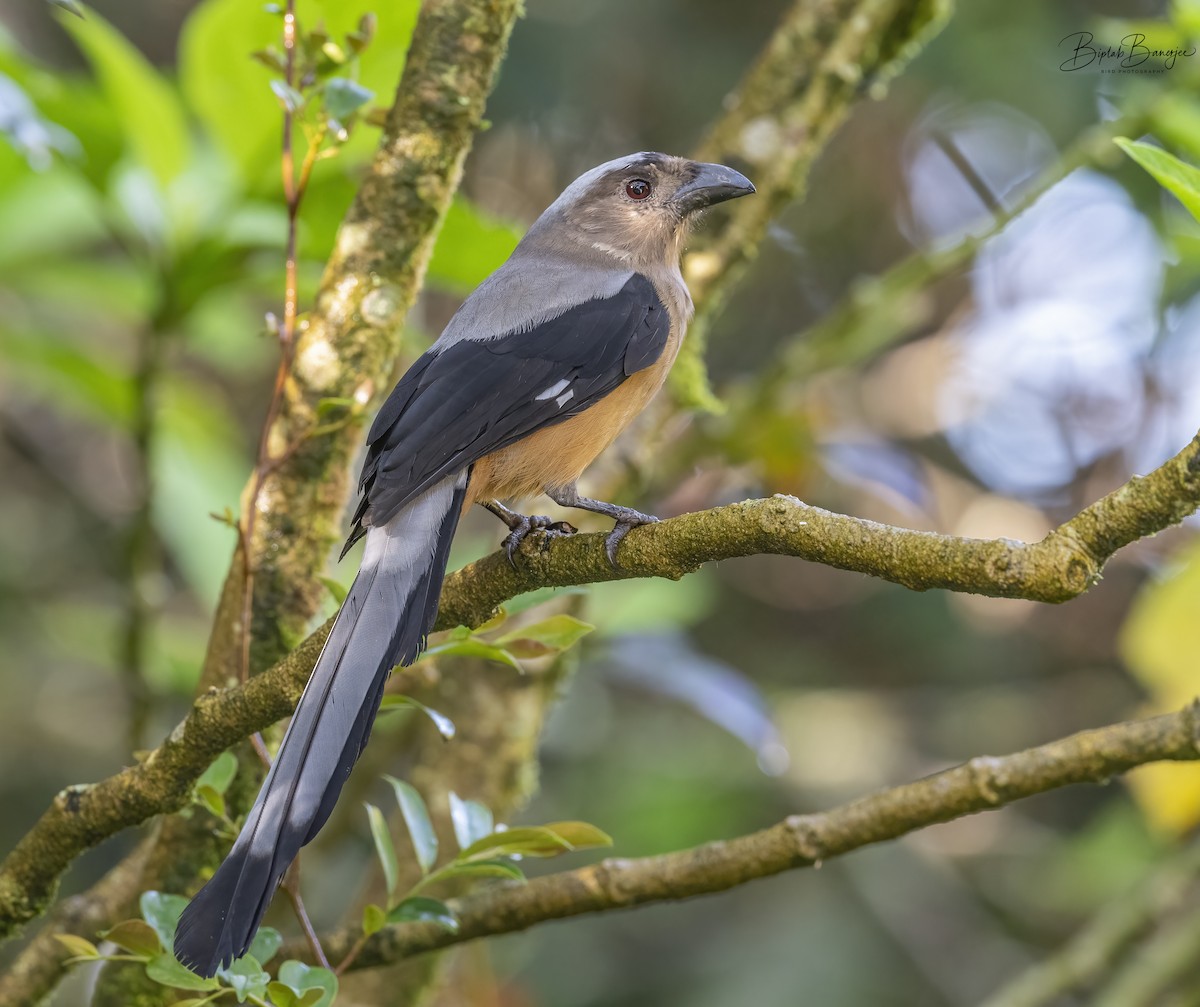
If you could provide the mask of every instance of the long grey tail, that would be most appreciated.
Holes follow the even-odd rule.
[[[234,846],[211,880],[198,892],[181,916],[174,943],[175,954],[190,970],[207,977],[246,952],[281,879],[302,846],[312,840],[328,819],[342,788],[369,737],[391,667],[414,661],[433,626],[450,545],[462,508],[468,476],[465,471],[432,487],[384,526],[368,530],[362,565],[341,609],[286,732],[281,747]]]

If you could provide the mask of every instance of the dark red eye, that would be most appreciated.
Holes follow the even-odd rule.
[[[652,188],[648,182],[639,178],[635,178],[626,183],[625,189],[626,195],[630,198],[636,200],[642,200],[646,198],[651,194]]]

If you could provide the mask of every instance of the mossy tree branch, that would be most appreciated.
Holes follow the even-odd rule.
[[[447,577],[437,628],[483,624],[503,602],[532,589],[641,577],[679,578],[708,562],[759,554],[790,555],[878,577],[918,590],[938,588],[1003,597],[1061,603],[1082,593],[1098,580],[1105,563],[1118,549],[1178,522],[1200,507],[1200,438],[1199,434],[1179,454],[1145,477],[1135,477],[1035,543],[961,538],[897,528],[812,507],[790,497],[777,496],[685,515],[632,531],[621,548],[619,570],[607,565],[601,533],[550,542],[536,536],[525,541],[515,568],[499,551]],[[66,788],[0,866],[0,938],[38,913],[65,869],[83,850],[154,815],[174,811],[186,804],[194,781],[220,751],[291,712],[312,669],[332,619],[270,670],[233,689],[207,691],[166,741],[138,764],[94,785]]]
[[[505,883],[450,902],[460,926],[454,934],[432,924],[393,925],[370,938],[354,966],[360,968],[389,963],[465,941],[522,930],[547,921],[718,892],[790,870],[813,866],[870,845],[895,839],[908,833],[1072,784],[1106,781],[1137,766],[1161,760],[1186,761],[1200,759],[1200,708],[1194,704],[1176,713],[1085,731],[1048,744],[1003,757],[978,757],[932,776],[873,794],[824,813],[795,815],[763,831],[678,852],[629,860],[610,859],[584,868],[534,879],[524,884]],[[335,954],[359,937],[353,929],[323,936],[322,943]],[[303,957],[304,946],[287,945],[284,954]]]
[[[764,50],[726,103],[727,112],[716,122],[696,152],[698,159],[720,161],[728,159],[746,166],[758,189],[756,197],[731,206],[721,226],[700,234],[684,256],[683,269],[698,307],[688,337],[673,370],[670,386],[686,405],[712,407],[715,403],[708,385],[703,359],[707,330],[763,243],[770,222],[802,193],[809,168],[860,96],[882,97],[888,80],[942,27],[949,15],[951,0],[798,0],[785,14]]]

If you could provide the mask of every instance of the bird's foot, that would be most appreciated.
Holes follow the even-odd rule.
[[[617,551],[620,544],[630,530],[639,526],[659,522],[659,518],[628,508],[612,505],[615,512],[610,514],[616,519],[616,524],[605,540],[605,552],[611,566],[615,569],[619,569],[620,565],[617,560]]]
[[[543,546],[548,546],[550,539],[574,535],[578,529],[564,521],[557,521],[545,515],[523,515],[513,513],[515,520],[509,524],[510,531],[501,544],[511,565],[515,566],[515,553],[527,536],[535,532],[543,532],[546,538]]]

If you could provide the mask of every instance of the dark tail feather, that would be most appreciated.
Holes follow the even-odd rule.
[[[342,788],[369,737],[391,667],[416,659],[433,625],[450,546],[463,504],[468,476],[464,472],[435,485],[383,527],[369,530],[363,561],[299,703],[270,772],[234,846],[211,880],[198,892],[181,916],[174,944],[177,959],[201,976],[209,976],[246,952],[283,875],[303,845],[314,838],[331,813]]]

